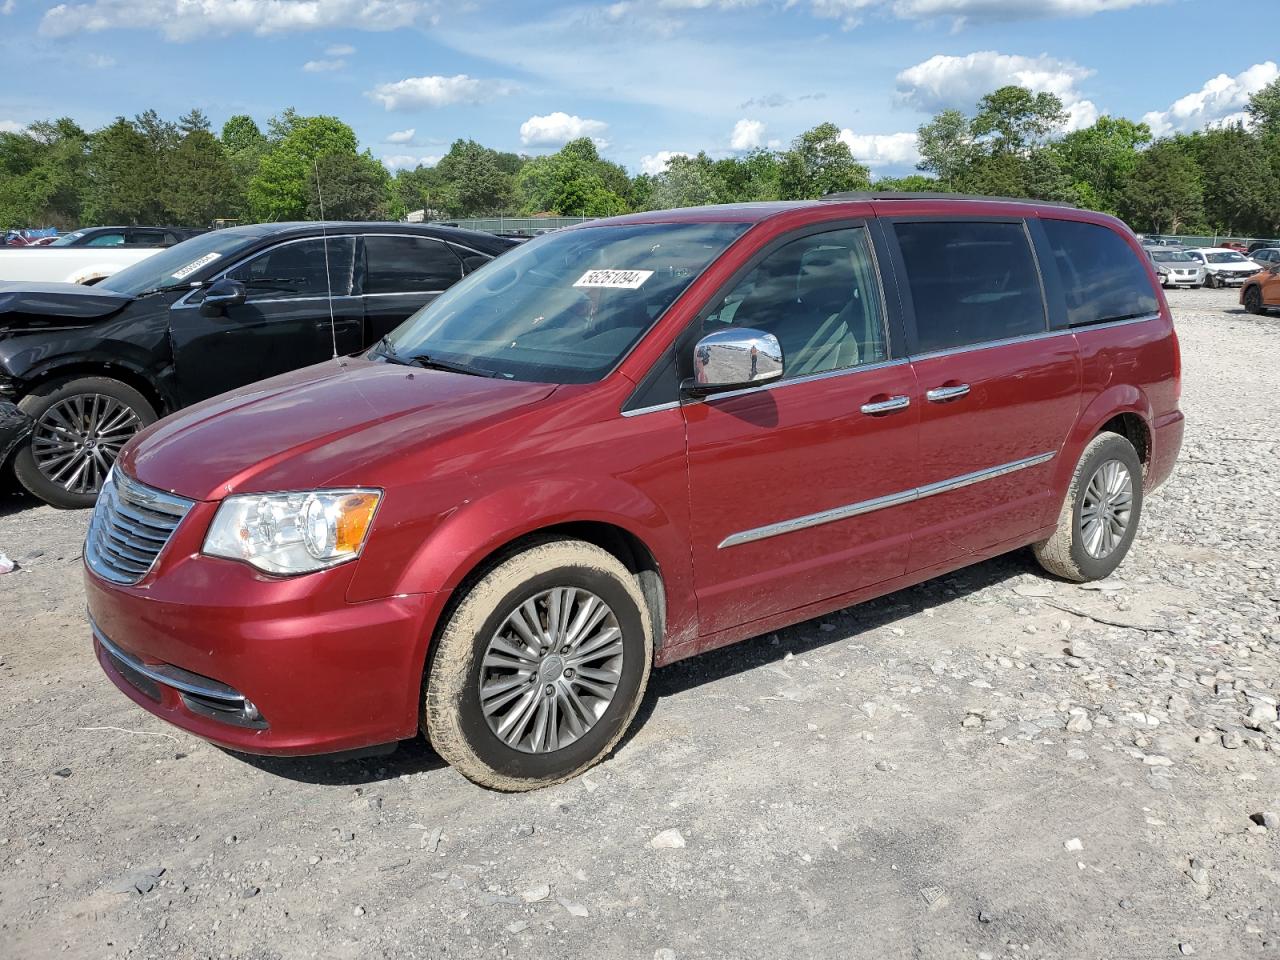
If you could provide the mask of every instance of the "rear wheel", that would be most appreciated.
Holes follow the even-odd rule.
[[[1132,444],[1119,434],[1106,432],[1098,435],[1086,447],[1077,466],[1060,514],[1057,530],[1051,537],[1033,547],[1036,558],[1047,571],[1065,579],[1078,582],[1102,579],[1114,572],[1126,555],[1136,534],[1142,507],[1142,464]]]
[[[1243,297],[1243,301],[1246,311],[1252,314],[1258,315],[1264,313],[1264,307],[1260,289],[1258,286],[1254,285],[1247,288],[1244,292]]]
[[[128,385],[109,378],[83,377],[50,382],[37,388],[17,403],[20,409],[36,422],[31,436],[14,456],[14,470],[18,479],[29,493],[54,506],[69,509],[92,507],[106,475],[125,443],[158,418],[154,409],[142,394]]]
[[[492,788],[518,792],[551,785],[578,775],[608,754],[632,721],[646,687],[652,659],[652,638],[648,612],[634,577],[613,554],[578,540],[555,540],[516,553],[494,567],[462,598],[438,640],[425,688],[422,727],[437,753],[471,781]]]

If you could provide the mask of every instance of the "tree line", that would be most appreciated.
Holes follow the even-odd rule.
[[[207,227],[218,218],[264,221],[328,218],[337,219],[396,219],[421,208],[433,219],[518,213],[605,216],[636,210],[730,202],[817,198],[833,191],[874,189],[955,192],[1063,201],[1121,216],[1137,229],[1156,233],[1207,233],[1280,236],[1280,80],[1253,95],[1247,106],[1248,121],[1156,138],[1146,124],[1104,115],[1088,128],[1063,133],[1068,115],[1059,97],[1010,85],[984,96],[971,112],[944,110],[918,129],[919,173],[897,178],[874,179],[829,122],[805,131],[783,149],[761,149],[729,157],[674,156],[660,173],[635,175],[602,157],[590,138],[577,139],[550,155],[530,156],[490,149],[471,139],[456,139],[438,164],[390,172],[367,150],[361,152],[353,129],[334,116],[304,116],[289,108],[267,122],[265,131],[248,115],[233,116],[215,134],[207,117],[197,109],[170,123],[152,110],[89,132],[68,118],[36,123],[22,131],[0,133],[0,227],[158,224]]]

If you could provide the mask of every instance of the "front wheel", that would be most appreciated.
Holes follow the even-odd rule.
[[[31,436],[14,457],[15,475],[28,492],[54,507],[69,509],[92,507],[106,475],[125,443],[158,418],[154,409],[142,394],[124,383],[105,377],[82,377],[44,383],[18,402],[19,409],[36,421]]]
[[[1142,505],[1142,464],[1132,444],[1120,434],[1105,432],[1095,437],[1086,447],[1077,466],[1060,514],[1057,529],[1051,537],[1033,546],[1036,558],[1047,571],[1064,579],[1079,582],[1103,579],[1112,574],[1127,554],[1137,531]]]
[[[437,753],[471,781],[508,792],[530,790],[567,780],[598,762],[616,745],[636,713],[648,681],[653,649],[652,630],[647,609],[635,578],[617,558],[596,546],[577,540],[556,540],[527,548],[498,563],[470,589],[453,613],[438,640],[425,685],[422,728]]]

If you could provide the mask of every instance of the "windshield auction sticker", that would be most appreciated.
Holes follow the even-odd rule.
[[[181,280],[184,279],[203,267],[215,261],[221,257],[221,254],[217,252],[211,252],[184,266],[170,275],[175,279]]]
[[[574,287],[621,289],[638,289],[652,276],[654,271],[646,270],[599,269],[588,271],[574,283]]]

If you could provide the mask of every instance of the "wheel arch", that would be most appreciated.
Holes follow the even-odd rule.
[[[140,371],[128,365],[109,361],[79,360],[47,367],[32,375],[25,377],[25,394],[52,381],[89,377],[98,377],[118,381],[138,391],[152,406],[158,416],[163,416],[176,407],[155,382]]]

